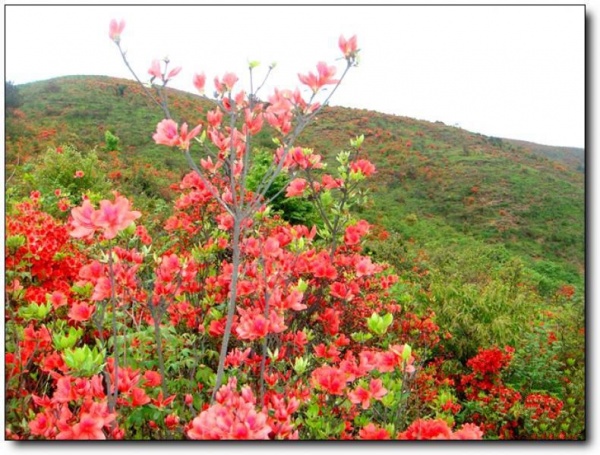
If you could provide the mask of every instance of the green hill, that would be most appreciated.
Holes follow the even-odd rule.
[[[495,263],[519,258],[547,292],[553,292],[560,284],[571,284],[582,290],[584,270],[584,193],[583,150],[546,146],[484,136],[438,122],[433,123],[364,110],[337,107],[325,109],[316,121],[301,136],[298,143],[314,148],[330,160],[356,135],[365,134],[364,154],[377,165],[378,172],[371,182],[372,203],[361,209],[361,216],[396,235],[414,251],[425,250],[432,267],[443,268],[450,254],[454,264],[465,251],[489,251],[488,262],[473,262],[471,267],[487,269]],[[150,136],[161,115],[134,82],[106,77],[72,76],[18,86],[22,104],[9,112],[6,121],[6,183],[17,193],[27,185],[25,177],[37,157],[49,148],[71,143],[81,151],[95,149],[114,186],[137,197],[157,201],[173,198],[169,186],[176,183],[187,167],[182,156],[154,144]],[[191,94],[169,89],[168,93],[174,118],[193,124],[199,122],[208,106]],[[106,130],[120,138],[119,152],[107,149],[104,143]],[[267,134],[259,137],[259,145],[268,148],[273,146]]]

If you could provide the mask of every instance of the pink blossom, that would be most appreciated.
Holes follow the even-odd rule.
[[[178,130],[178,126],[176,122],[170,119],[165,119],[158,123],[156,132],[153,136],[154,141],[159,144],[170,146],[174,146],[178,144],[179,140]]]
[[[376,270],[375,264],[372,264],[370,257],[363,257],[356,265],[356,276],[359,277],[372,275]]]
[[[94,213],[94,208],[88,199],[84,201],[81,207],[73,208],[71,212],[73,220],[70,222],[75,229],[69,233],[71,236],[76,238],[89,237],[95,232],[96,227],[92,220],[92,216]]]
[[[334,84],[339,81],[333,78],[337,69],[333,66],[329,66],[324,62],[319,62],[317,65],[317,75],[311,72],[306,75],[298,74],[299,79],[301,83],[308,86],[314,93],[318,92],[324,85]]]
[[[174,68],[170,71],[169,72],[166,78],[166,80],[169,80],[179,74],[182,69],[182,67],[180,66],[175,68]]]
[[[115,43],[119,43],[120,41],[120,36],[125,26],[125,22],[126,21],[122,20],[118,22],[114,19],[112,19],[109,26],[109,35],[110,39],[114,41]]]
[[[85,174],[84,173],[83,171],[79,170],[77,170],[74,175],[74,178],[83,178]]]
[[[160,65],[160,61],[156,59],[155,58],[152,62],[148,72],[152,77],[153,79],[156,78],[162,79],[162,74]]]
[[[268,423],[268,416],[266,412],[256,410],[256,399],[248,386],[244,387],[240,393],[235,390],[238,381],[233,377],[228,383],[220,388],[216,395],[217,402],[202,412],[189,424],[186,434],[191,439],[202,439],[206,440],[225,439],[268,439],[269,435],[273,430]]]
[[[189,150],[190,144],[190,140],[198,135],[203,125],[198,125],[188,133],[188,127],[187,123],[183,123],[180,130],[179,139],[178,144],[180,149],[185,150]]]
[[[94,213],[92,217],[95,226],[104,230],[104,238],[111,239],[115,237],[118,231],[126,229],[133,221],[141,216],[140,212],[130,210],[130,204],[129,200],[122,196],[116,196],[114,203],[107,200],[101,200],[99,210]]]
[[[286,193],[286,197],[291,197],[302,196],[307,186],[307,181],[301,178],[297,178],[290,182],[287,188]]]
[[[340,35],[338,43],[339,47],[343,54],[346,59],[350,59],[355,57],[357,52],[357,39],[356,35],[352,36],[351,38],[347,39],[342,35]]]
[[[95,310],[95,307],[85,303],[81,303],[75,302],[71,307],[68,313],[69,320],[82,322],[90,319]]]
[[[154,141],[158,144],[170,146],[177,146],[183,150],[188,150],[190,146],[190,141],[199,134],[199,133],[203,125],[197,125],[195,128],[188,132],[188,127],[187,123],[183,123],[178,134],[178,127],[177,123],[170,119],[165,119],[158,123],[156,132],[153,136]]]
[[[200,73],[202,74],[194,74],[193,79],[193,84],[196,89],[202,94],[204,93],[204,88],[206,80],[206,77],[204,73]]]
[[[225,73],[222,79],[215,77],[214,81],[217,92],[221,95],[227,92],[230,92],[235,84],[238,80],[238,77],[233,73],[227,72],[229,73]]]
[[[453,439],[464,440],[481,440],[483,436],[483,432],[480,427],[472,423],[467,423],[462,426],[460,430],[456,431],[453,435]]]

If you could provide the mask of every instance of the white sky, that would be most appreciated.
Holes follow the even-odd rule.
[[[122,43],[139,75],[145,79],[151,60],[168,55],[173,65],[183,65],[183,70],[171,86],[192,91],[191,78],[195,72],[205,71],[212,87],[212,78],[227,71],[235,72],[247,82],[247,60],[260,60],[263,64],[258,73],[274,60],[278,65],[271,81],[278,86],[288,88],[299,86],[296,74],[313,70],[318,60],[332,62],[339,56],[337,36],[357,34],[362,54],[360,67],[351,72],[332,100],[333,105],[363,108],[432,121],[438,120],[486,135],[527,140],[544,144],[584,147],[584,6],[289,6],[30,6],[10,5],[6,7],[5,61],[6,79],[18,84],[65,75],[86,74],[131,78],[108,36],[108,22],[113,18],[127,20]]]

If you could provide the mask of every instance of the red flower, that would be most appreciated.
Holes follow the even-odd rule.
[[[440,419],[432,420],[428,420],[418,419],[409,426],[406,431],[403,432],[398,435],[398,439],[409,440],[420,440],[443,439],[452,439],[452,431],[446,422]]]
[[[148,387],[156,387],[160,385],[162,379],[161,374],[157,372],[152,370],[149,370],[144,373],[144,378],[146,381],[145,385]]]
[[[145,390],[139,387],[134,387],[131,391],[131,406],[135,407],[142,406],[146,404],[150,403],[150,397],[146,394]]]
[[[344,372],[339,369],[328,366],[324,366],[314,370],[311,376],[314,384],[329,394],[336,395],[342,395],[346,387],[346,376]]]
[[[95,310],[95,307],[82,302],[80,303],[76,302],[72,304],[71,308],[68,313],[68,316],[70,320],[82,322],[84,321],[88,321],[91,317]]]
[[[371,176],[375,171],[375,166],[369,161],[365,159],[361,159],[351,163],[350,167],[351,171],[362,174],[366,177]]]
[[[389,440],[390,436],[387,430],[379,427],[372,423],[370,423],[359,431],[359,435],[360,439],[367,440]]]

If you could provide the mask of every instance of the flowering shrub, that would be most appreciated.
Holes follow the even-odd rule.
[[[297,90],[277,90],[263,103],[258,96],[262,84],[248,93],[238,87],[239,78],[231,72],[214,78],[215,98],[205,96],[207,77],[202,73],[193,76],[194,87],[214,105],[202,123],[192,125],[172,119],[165,94],[167,83],[182,71],[165,60],[150,63],[150,86],[142,88],[164,114],[153,135],[154,142],[184,155],[191,169],[174,188],[173,212],[157,235],[144,225],[146,216],[128,197],[115,191],[112,198],[83,196],[68,212],[68,220],[57,219],[41,210],[39,200],[47,195],[37,192],[14,207],[7,218],[7,350],[7,437],[18,439],[481,439],[485,435],[508,435],[505,415],[514,416],[522,395],[504,384],[501,373],[512,361],[512,348],[483,350],[466,364],[471,373],[453,379],[440,370],[444,360],[432,358],[441,339],[433,311],[410,312],[394,296],[399,279],[392,267],[366,254],[363,245],[375,226],[352,215],[351,208],[365,202],[364,181],[378,171],[362,152],[363,135],[350,140],[349,148],[336,155],[337,167],[331,174],[319,151],[297,145],[295,140],[320,111],[359,57],[356,37],[338,41],[346,67],[338,78],[336,67],[320,61],[315,71],[298,75],[309,95]],[[272,212],[271,203],[279,196],[310,201],[321,221],[313,225],[291,224]],[[544,394],[527,394],[523,407],[540,426],[560,415],[562,401]],[[269,161],[252,147],[255,136],[268,131],[277,147]],[[125,22],[112,21],[108,31],[129,68],[121,43]],[[87,170],[78,169],[70,177],[78,181],[90,176]],[[196,164],[190,150],[200,146],[203,156]],[[280,176],[284,182],[275,194],[268,192]],[[324,86],[330,86],[329,96],[319,102]],[[248,183],[257,162],[262,168]],[[249,63],[250,80],[257,63]]]

